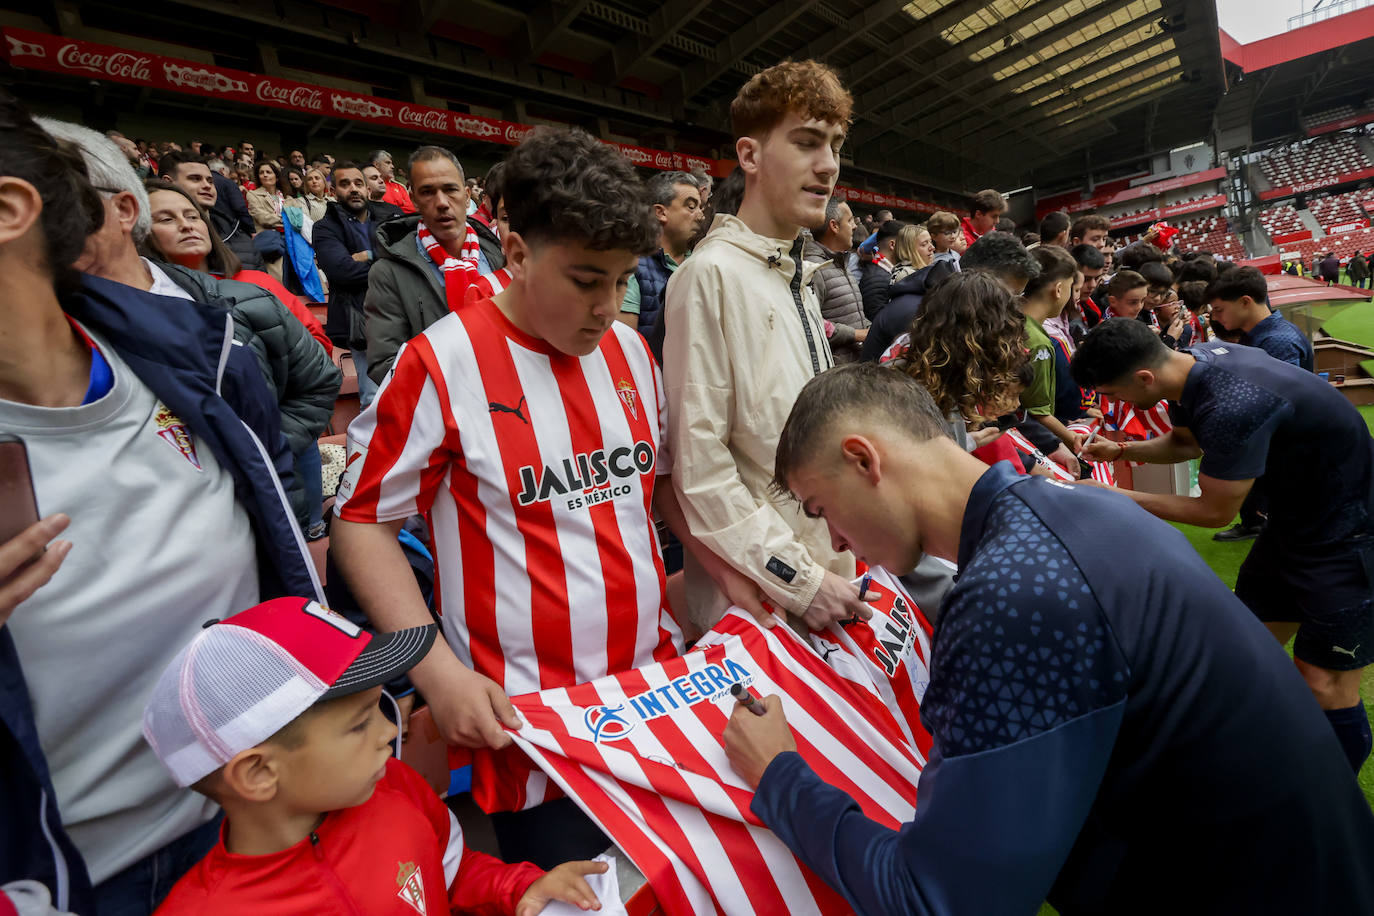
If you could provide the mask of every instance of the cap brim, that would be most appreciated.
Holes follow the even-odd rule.
[[[331,699],[356,693],[387,682],[403,674],[424,658],[436,638],[437,627],[433,624],[391,632],[374,634],[366,647],[320,698]]]

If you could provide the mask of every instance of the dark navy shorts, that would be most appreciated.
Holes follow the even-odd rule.
[[[1268,530],[1258,537],[1240,570],[1235,591],[1237,596],[1265,623],[1297,622],[1299,626],[1294,646],[1294,657],[1310,664],[1331,670],[1353,670],[1374,663],[1374,536],[1362,536],[1334,544],[1296,548],[1280,545]]]

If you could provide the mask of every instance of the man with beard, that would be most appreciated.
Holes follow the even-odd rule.
[[[331,292],[326,330],[334,344],[351,349],[357,372],[361,405],[367,406],[375,395],[376,387],[367,376],[365,359],[366,339],[363,330],[363,303],[368,284],[368,276],[374,261],[373,248],[377,223],[401,213],[394,205],[369,199],[367,183],[359,166],[351,162],[339,162],[335,167],[333,175],[336,201],[328,204],[325,216],[315,224],[313,239],[318,264],[329,280]]]

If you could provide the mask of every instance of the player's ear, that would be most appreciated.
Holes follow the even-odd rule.
[[[879,453],[872,440],[867,437],[855,434],[847,436],[841,441],[841,454],[846,467],[856,470],[871,482],[876,483],[881,475],[881,461]]]

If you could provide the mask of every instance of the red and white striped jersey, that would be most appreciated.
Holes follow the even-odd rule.
[[[917,751],[918,761],[924,766],[931,747],[931,737],[920,722],[920,705],[929,683],[932,627],[900,582],[882,567],[872,567],[868,592],[877,592],[879,597],[870,604],[874,616],[867,622],[856,618],[843,624],[832,624],[824,631],[810,633],[810,640],[825,662],[840,674],[876,696],[889,708],[908,743]]]
[[[851,795],[869,818],[894,829],[913,817],[922,757],[897,727],[889,710],[872,694],[840,676],[785,625],[765,631],[746,613],[732,610],[714,629],[718,642],[669,661],[585,684],[513,699],[526,725],[513,735],[517,743],[573,797],[645,874],[666,916],[850,913],[845,901],[804,866],[749,809],[753,794],[730,766],[720,739],[735,704],[728,689],[738,681],[759,696],[780,695],[801,755],[823,779]]]
[[[1112,462],[1108,461],[1095,462],[1084,460],[1085,465],[1089,468],[1091,480],[1110,486],[1116,486],[1115,468]],[[1066,426],[1069,431],[1082,436],[1085,445],[1099,432],[1102,425],[1101,421],[1094,420],[1071,423]]]
[[[664,602],[664,569],[650,508],[655,477],[671,470],[662,447],[666,408],[661,377],[643,337],[617,322],[589,356],[571,357],[517,329],[488,298],[446,316],[404,346],[374,403],[349,426],[347,466],[335,506],[340,519],[375,524],[424,513],[432,528],[437,575],[436,593],[446,638],[460,660],[498,683],[511,695],[578,683],[677,655],[683,642]]]
[[[1141,408],[1129,402],[1102,395],[1100,399],[1100,406],[1103,413],[1106,427],[1123,433],[1128,441],[1141,441],[1163,435],[1172,429],[1168,402],[1163,400],[1148,408]]]

